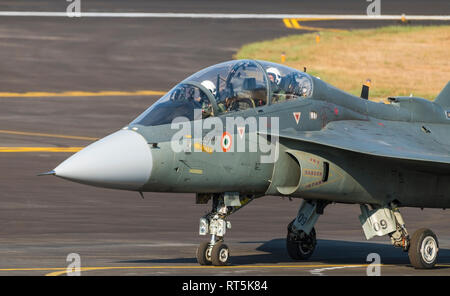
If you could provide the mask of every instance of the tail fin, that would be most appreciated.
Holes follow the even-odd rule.
[[[439,94],[434,101],[436,103],[446,108],[450,108],[450,81],[449,81],[442,91]]]

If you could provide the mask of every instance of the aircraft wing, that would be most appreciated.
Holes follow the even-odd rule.
[[[319,131],[308,131],[300,132],[291,128],[280,130],[278,137],[282,138],[313,143],[369,155],[407,160],[432,162],[444,164],[450,164],[450,146],[446,144],[442,140],[445,135],[444,133],[448,126],[440,126],[434,125],[431,127],[426,124],[418,123],[361,121],[354,120],[350,121],[336,121],[329,123],[326,127]]]

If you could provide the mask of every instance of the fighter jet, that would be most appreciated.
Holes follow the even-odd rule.
[[[128,125],[86,147],[63,162],[48,174],[83,184],[139,192],[177,192],[196,193],[196,204],[207,204],[211,199],[212,211],[200,218],[199,234],[211,236],[198,246],[196,256],[200,265],[227,265],[231,254],[224,240],[225,234],[231,227],[229,216],[258,198],[269,195],[303,199],[297,215],[287,227],[286,247],[291,259],[306,260],[314,253],[316,245],[315,224],[329,203],[358,204],[361,210],[359,218],[365,237],[388,236],[393,245],[408,253],[412,265],[416,268],[433,268],[436,264],[439,248],[438,239],[431,230],[422,227],[410,237],[399,209],[405,207],[428,208],[450,208],[450,82],[433,101],[417,97],[388,97],[388,104],[368,101],[368,86],[364,87],[360,97],[349,94],[305,72],[270,62],[249,60],[234,60],[215,65],[199,71],[178,84]]]

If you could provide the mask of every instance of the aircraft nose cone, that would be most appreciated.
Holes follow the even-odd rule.
[[[90,185],[117,189],[134,190],[139,190],[150,178],[152,167],[152,157],[151,152],[146,140],[138,133],[128,130],[121,130],[112,134],[93,143],[67,159],[54,169],[55,175],[73,181]]]

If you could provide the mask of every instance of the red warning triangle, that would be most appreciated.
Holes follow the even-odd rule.
[[[238,127],[237,129],[240,137],[242,140],[245,130],[245,126],[243,127]]]
[[[301,112],[293,112],[294,117],[297,124],[299,123],[301,115]]]

